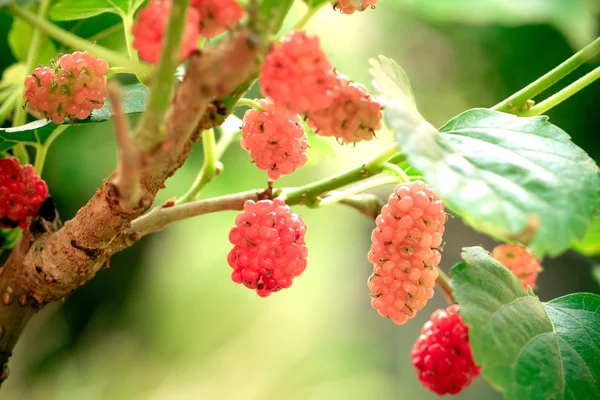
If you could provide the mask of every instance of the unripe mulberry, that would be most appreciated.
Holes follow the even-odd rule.
[[[200,31],[200,35],[206,38],[212,38],[228,30],[232,29],[245,14],[245,12],[241,5],[236,0],[192,0],[192,6],[198,10],[201,16]]]
[[[263,112],[253,109],[246,111],[243,121],[241,146],[249,152],[256,165],[262,170],[266,170],[270,179],[278,179],[282,176],[286,175],[303,166],[307,160],[306,150],[308,146],[307,138],[299,116],[276,104],[269,98],[258,100]]]
[[[138,52],[139,58],[144,61],[154,64],[159,62],[162,49],[162,42],[168,21],[171,4],[171,0],[152,1],[138,13],[138,19],[134,24],[132,28],[132,32],[135,38],[133,42],[133,46]],[[186,24],[180,48],[180,63],[188,58],[197,48],[197,43],[199,39],[199,26],[201,18],[199,11],[195,8],[189,7],[187,14]]]
[[[86,52],[77,51],[71,54],[66,54],[61,57],[55,67],[37,67],[32,74],[25,79],[25,90],[24,97],[32,113],[38,116],[52,120],[56,124],[62,123],[66,118],[83,120],[89,117],[93,110],[103,108],[107,91],[107,79],[105,75],[108,71],[108,63]]]
[[[276,103],[284,106],[294,113],[304,113],[308,111],[323,109],[330,105],[332,100],[332,89],[336,82],[330,63],[320,46],[320,42],[317,36],[307,34],[301,31],[293,31],[284,37],[281,43],[275,43],[266,57],[259,79],[262,92],[273,99]]]
[[[458,312],[459,306],[455,304],[445,310],[441,309],[434,312],[429,321],[424,324],[421,333],[412,349],[411,358],[419,379],[426,388],[440,395],[449,394],[456,394],[472,383],[473,379],[480,375],[480,367],[475,364],[468,339],[468,328],[463,322],[461,316]]]
[[[9,228],[13,228],[18,226],[24,229],[27,224],[29,219],[37,214],[39,208],[48,195],[48,189],[46,184],[40,177],[36,176],[33,166],[29,165],[21,165],[17,158],[12,157],[8,158],[0,159],[0,226]]]
[[[372,139],[375,135],[375,131],[381,129],[382,123],[382,106],[369,92],[366,87],[361,84],[350,81],[347,76],[336,73],[337,82],[332,91],[332,103],[324,109],[308,112],[306,116],[308,126],[314,129],[316,133],[322,136],[334,136],[342,143],[353,143]]]
[[[369,7],[374,8],[378,0],[333,0],[331,2],[333,6],[334,10],[338,10],[344,14],[352,14],[356,11],[363,11]]]
[[[502,244],[495,247],[492,252],[495,259],[507,267],[521,282],[526,290],[528,285],[534,290],[538,273],[541,269],[541,266],[537,259],[523,246],[510,244]]]
[[[244,210],[236,217],[235,226],[230,232],[229,241],[235,246],[228,255],[228,263],[233,268],[232,279],[235,283],[242,283],[247,287],[256,291],[259,296],[266,297],[272,293],[290,287],[294,278],[300,275],[306,269],[308,252],[304,242],[304,238],[306,231],[306,225],[300,216],[292,213],[290,207],[286,205],[284,201],[277,198],[273,200],[247,201],[244,205]]]
[[[443,202],[431,188],[421,181],[416,181],[409,184],[405,183],[396,187],[376,219],[376,226],[371,235],[372,243],[368,258],[374,265],[374,270],[368,282],[372,298],[371,304],[382,316],[387,317],[397,324],[403,324],[416,315],[417,311],[422,309],[434,293],[433,289],[438,273],[438,267],[441,257],[439,250],[442,244],[442,238],[446,216]]]

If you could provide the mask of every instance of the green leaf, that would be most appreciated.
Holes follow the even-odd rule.
[[[600,398],[600,295],[585,293],[571,294],[543,304],[530,290],[526,292],[517,278],[506,268],[481,247],[464,248],[462,256],[465,261],[454,266],[451,271],[454,298],[458,301],[463,319],[469,327],[469,338],[475,362],[482,367],[482,376],[508,400],[583,399]]]
[[[20,61],[26,61],[31,43],[33,31],[32,26],[23,20],[15,18],[11,29],[8,35],[8,41],[13,55]],[[45,65],[49,64],[50,60],[57,56],[57,49],[53,42],[45,35],[41,33],[40,51],[36,62]]]
[[[22,126],[11,128],[0,128],[0,151],[6,151],[17,143],[38,144],[44,144],[50,135],[58,125],[46,120],[38,120]],[[135,84],[123,88],[122,106],[125,114],[137,114],[145,111],[147,100],[147,88],[141,84]],[[110,104],[107,102],[100,110],[95,110],[89,118],[83,121],[77,121],[76,124],[95,123],[106,121],[111,117]]]
[[[384,96],[391,99],[399,99],[403,94],[413,105],[417,105],[415,99],[409,79],[405,72],[395,61],[383,56],[379,56],[369,60],[370,67],[370,72],[379,93]]]
[[[308,5],[307,6],[314,8],[319,6],[323,4],[323,3],[327,3],[331,0],[303,0],[304,3]]]
[[[131,0],[61,0],[53,5],[49,13],[50,19],[58,21],[75,20],[89,18],[104,13],[115,13],[121,15],[125,15],[130,12],[130,8],[139,7],[142,2],[136,1],[134,5]]]
[[[23,84],[25,73],[25,67],[24,63],[20,62],[12,65],[4,70],[2,74],[2,79],[0,82],[0,89],[8,88],[9,87]]]
[[[593,224],[588,230],[580,241],[575,241],[573,244],[573,248],[579,252],[586,255],[591,256],[595,256],[600,254],[600,215],[596,215],[593,220]]]
[[[528,245],[538,257],[559,254],[569,248],[574,238],[583,236],[599,203],[600,176],[597,165],[584,151],[573,143],[565,132],[550,123],[547,117],[522,118],[486,109],[469,110],[452,119],[438,131],[424,120],[410,104],[393,69],[385,68],[372,61],[371,73],[374,79],[374,85],[382,96],[386,120],[411,164],[424,175],[427,181],[445,201],[449,207],[476,228],[506,240],[516,240]]]

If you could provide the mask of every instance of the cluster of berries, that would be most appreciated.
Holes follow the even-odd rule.
[[[107,79],[108,65],[105,61],[85,52],[77,51],[71,54],[63,55],[53,67],[37,67],[32,74],[25,79],[25,89],[24,98],[32,113],[40,117],[49,119],[60,125],[66,118],[83,120],[90,116],[93,110],[102,108],[107,90]]]
[[[197,43],[200,38],[212,38],[234,27],[237,22],[245,15],[244,9],[234,0],[192,0],[191,5],[187,11],[186,25],[181,45],[180,56],[180,61],[187,59],[197,48]],[[138,50],[139,57],[144,61],[154,64],[159,62],[162,46],[162,40],[167,24],[171,4],[171,0],[152,0],[146,7],[139,12],[138,18],[132,28],[132,32],[135,38],[133,44],[134,48]]]
[[[531,289],[535,289],[538,272],[541,271],[541,266],[539,261],[523,246],[510,244],[500,244],[493,249],[492,253],[495,259],[497,260],[509,269],[521,282],[524,288],[531,287]]]
[[[39,177],[35,175],[35,171],[33,165],[21,165],[17,158],[12,157],[8,158],[0,159],[0,227],[13,228],[18,227],[25,228],[30,218],[36,215],[41,205],[48,196],[48,189],[46,183]]]
[[[438,273],[438,268],[441,258],[439,250],[442,244],[442,237],[446,220],[443,202],[432,189],[419,180],[408,184],[401,184],[396,187],[376,219],[376,226],[371,235],[372,243],[368,258],[374,266],[373,273],[367,282],[372,296],[371,304],[382,316],[387,317],[397,324],[403,324],[416,315],[417,311],[422,309],[434,293],[433,289]]]

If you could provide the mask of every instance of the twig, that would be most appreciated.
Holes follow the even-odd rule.
[[[443,294],[447,301],[449,305],[455,304],[456,303],[453,298],[453,290],[450,284],[450,279],[448,275],[440,268],[438,268],[439,273],[436,281],[437,287]]]
[[[117,144],[119,149],[119,154],[115,185],[117,189],[117,198],[121,207],[124,212],[131,212],[140,206],[141,191],[140,188],[141,166],[142,152],[131,135],[129,124],[126,116],[123,111],[119,90],[117,84],[111,83],[108,87],[108,96],[112,107],[113,117],[112,119],[115,130]]]

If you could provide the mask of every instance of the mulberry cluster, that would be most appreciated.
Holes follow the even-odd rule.
[[[46,184],[40,177],[36,176],[33,166],[29,165],[21,165],[17,158],[12,157],[8,158],[0,159],[0,226],[10,228],[18,227],[25,228],[29,218],[36,215],[41,205],[48,195],[48,189]]]
[[[290,287],[294,278],[300,275],[306,269],[308,252],[304,242],[304,238],[306,231],[306,225],[300,216],[292,213],[290,207],[286,205],[284,201],[277,198],[273,200],[263,200],[256,202],[250,200],[245,203],[243,211],[236,217],[235,226],[230,232],[229,240],[234,246],[228,256],[228,263],[233,268],[232,279],[235,283],[242,283],[247,287],[256,291],[259,296],[266,297],[272,293]]]
[[[429,321],[424,324],[420,335],[413,347],[411,354],[413,364],[417,371],[419,379],[426,388],[440,395],[449,394],[456,394],[472,383],[473,379],[480,375],[480,367],[475,364],[468,339],[468,328],[463,322],[459,310],[459,306],[455,304],[445,310],[441,309],[434,312]]]
[[[347,76],[336,73],[337,83],[332,91],[332,103],[326,108],[306,113],[308,126],[315,130],[320,136],[333,136],[343,143],[354,143],[364,140],[368,141],[374,137],[376,131],[381,129],[382,107],[370,93],[364,85],[350,81]]]
[[[160,59],[163,36],[166,29],[171,4],[170,0],[157,1],[153,0],[143,9],[139,12],[138,19],[133,25],[132,30],[134,37],[133,47],[138,50],[139,59],[156,65]],[[180,62],[186,59],[197,49],[197,43],[200,37],[199,28],[201,16],[197,9],[190,7],[187,13],[186,24],[180,49]]]
[[[422,309],[433,294],[433,289],[438,273],[438,267],[441,257],[437,249],[441,246],[446,218],[443,201],[439,199],[436,193],[423,182],[417,181],[409,184],[401,184],[396,187],[376,220],[377,226],[371,234],[372,244],[368,257],[369,261],[374,264],[374,271],[367,284],[372,296],[371,304],[382,316],[390,318],[397,324],[403,324],[415,316],[417,311]]]
[[[266,170],[270,179],[278,179],[282,176],[286,175],[303,166],[307,160],[306,150],[308,146],[307,138],[299,116],[276,104],[269,98],[258,100],[263,112],[254,109],[248,110],[243,117],[241,146],[247,150],[258,167],[262,170]]]
[[[525,290],[529,285],[533,290],[535,288],[538,273],[541,269],[541,266],[537,259],[524,247],[519,245],[506,244],[502,244],[495,247],[492,252],[494,258],[507,267],[521,282]]]
[[[266,57],[259,79],[260,85],[264,94],[270,97],[277,103],[297,114],[327,108],[332,102],[332,89],[336,82],[330,62],[320,46],[320,41],[317,36],[307,34],[301,31],[293,31],[284,37],[281,43],[275,43]]]
[[[378,0],[333,0],[332,3],[334,10],[338,10],[344,14],[352,14],[356,11],[363,11],[369,7],[374,8]]]
[[[32,113],[38,116],[52,120],[56,124],[62,123],[66,118],[83,120],[90,116],[93,110],[102,108],[106,94],[108,65],[105,61],[85,52],[76,52],[62,56],[55,67],[37,67],[32,74],[25,79],[25,90],[24,97]]]
[[[201,16],[200,31],[200,35],[206,38],[211,38],[233,28],[236,24],[245,14],[245,12],[241,5],[236,0],[192,0],[192,6],[198,11]]]

